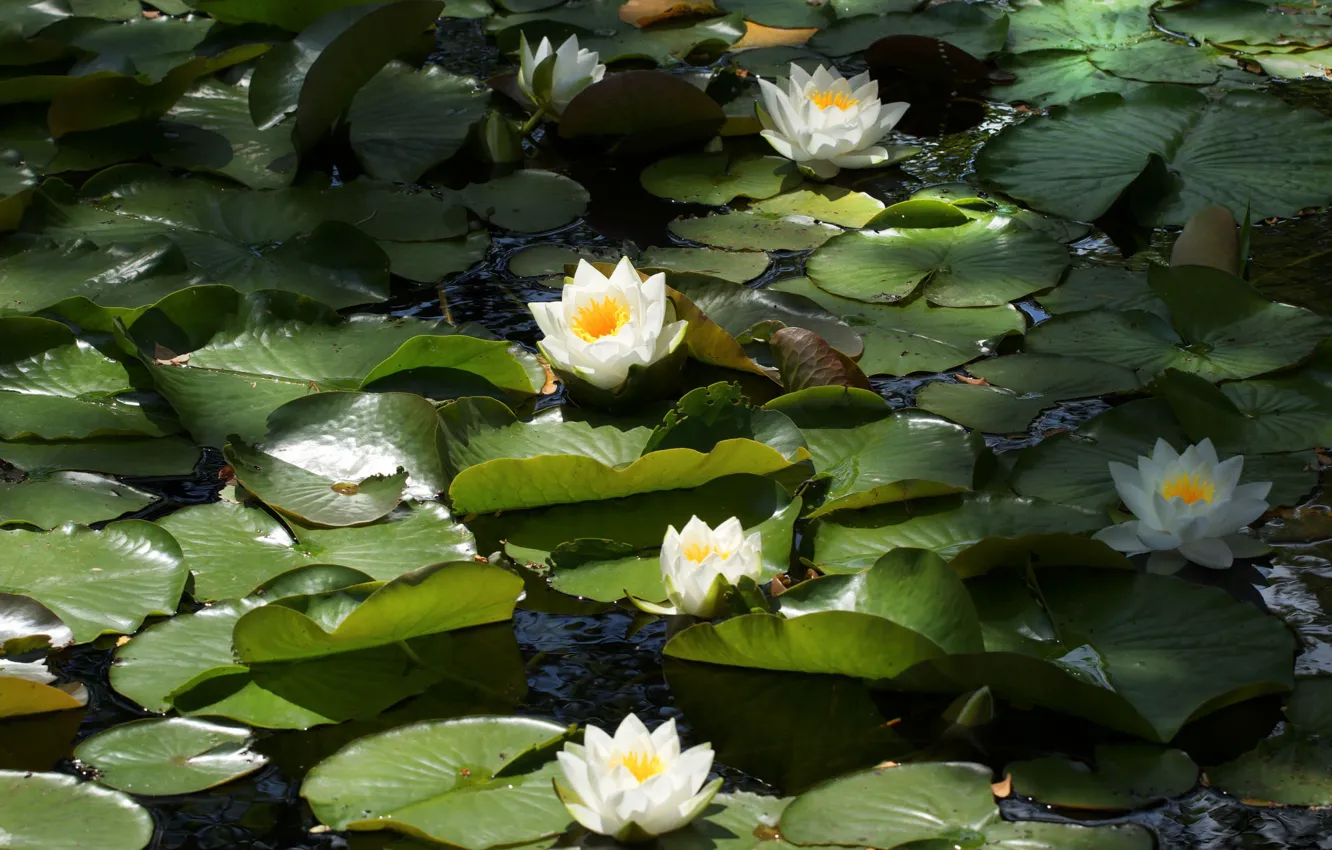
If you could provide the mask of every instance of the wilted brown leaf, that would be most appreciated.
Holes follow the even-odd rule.
[[[807,329],[786,327],[773,334],[770,343],[778,368],[782,385],[787,393],[811,387],[824,386],[838,386],[871,389],[868,378],[852,360],[831,346],[818,334]]]
[[[621,20],[641,28],[661,21],[685,17],[718,15],[723,12],[710,0],[629,0],[618,9]]]
[[[805,45],[814,34],[818,33],[818,28],[777,28],[765,26],[751,21],[745,21],[746,31],[744,35],[730,50],[735,51],[758,48],[786,46],[796,47]]]

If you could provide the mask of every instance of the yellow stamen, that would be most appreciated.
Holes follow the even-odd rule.
[[[842,110],[846,110],[857,104],[859,100],[851,97],[846,91],[814,91],[807,95],[808,99],[822,111],[832,107]]]
[[[706,559],[710,554],[717,553],[724,561],[728,558],[730,553],[715,549],[709,544],[701,544],[695,543],[686,547],[683,552],[686,559],[696,563],[700,563]]]
[[[1179,474],[1163,482],[1160,491],[1163,498],[1167,500],[1176,497],[1180,498],[1187,504],[1191,505],[1199,501],[1211,503],[1215,494],[1215,486],[1213,482],[1197,475]]]
[[[600,338],[617,333],[630,320],[630,310],[627,304],[612,295],[608,295],[599,303],[595,298],[578,310],[571,325],[572,332],[585,341],[592,342]]]
[[[645,753],[635,752],[617,755],[610,762],[611,769],[621,765],[627,768],[639,783],[663,772],[664,768],[659,757],[655,755],[650,758]]]

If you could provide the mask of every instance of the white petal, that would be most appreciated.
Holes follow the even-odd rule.
[[[1223,569],[1231,566],[1233,562],[1233,555],[1229,547],[1221,538],[1211,537],[1184,543],[1179,549],[1180,554],[1197,564],[1214,569]]]
[[[1107,527],[1095,533],[1092,538],[1101,541],[1118,551],[1131,555],[1138,554],[1145,551],[1149,548],[1142,543],[1137,534],[1138,522],[1134,521],[1130,521]]]
[[[759,133],[779,155],[788,159],[794,160],[798,159],[797,152],[786,138],[779,135],[776,131],[769,129],[765,129]]]
[[[1205,438],[1196,445],[1197,455],[1207,464],[1212,467],[1216,467],[1220,462],[1219,458],[1210,438]]]

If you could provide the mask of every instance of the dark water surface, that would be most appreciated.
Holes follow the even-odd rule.
[[[665,623],[646,624],[625,610],[555,614],[520,609],[512,625],[526,665],[527,693],[515,710],[568,723],[615,724],[631,710],[650,722],[676,717],[687,739],[693,726],[666,680],[661,661]],[[301,732],[268,733],[259,747],[274,759],[264,770],[215,790],[174,798],[141,798],[160,823],[154,850],[210,850],[220,848],[401,850],[431,846],[383,834],[310,833],[317,824],[298,795],[302,771],[352,736],[373,731],[360,723]],[[384,308],[396,314],[481,322],[501,336],[531,344],[535,331],[523,302],[550,297],[551,291],[507,272],[508,257],[530,244],[554,241],[572,246],[665,243],[664,227],[682,208],[649,196],[638,187],[636,167],[595,166],[566,168],[594,194],[588,221],[530,239],[498,235],[486,261],[441,288],[405,288]],[[1259,599],[1299,631],[1305,645],[1297,672],[1332,676],[1332,496],[1326,489],[1299,509],[1284,512],[1264,528],[1263,535],[1278,548],[1271,567],[1253,571],[1253,584],[1233,591]],[[1201,787],[1183,798],[1114,820],[1145,824],[1155,831],[1163,848],[1277,848],[1332,850],[1332,812],[1252,807]],[[6,767],[44,769],[69,750],[68,743],[145,714],[109,689],[107,677],[113,645],[67,650],[54,663],[64,676],[87,684],[91,699],[80,724],[77,716],[43,717],[0,725],[0,762]],[[1265,295],[1332,313],[1332,218],[1325,214],[1255,228],[1251,277]],[[898,171],[872,177],[862,186],[890,202],[924,185],[961,180],[980,141],[1016,117],[1013,109],[996,105],[980,129],[924,143],[925,152]],[[971,758],[1001,768],[1006,760],[1055,750],[1065,731],[1074,750],[1084,729],[1077,722],[1001,706],[999,719],[970,750],[950,752],[950,757]],[[445,21],[436,60],[452,71],[486,77],[501,67],[498,53],[483,37],[479,23]],[[180,505],[215,500],[222,456],[210,451],[194,479],[134,481]],[[1277,705],[1263,705],[1248,732],[1236,738],[1228,721],[1185,732],[1197,741],[1193,753],[1248,749],[1271,725]],[[1071,429],[1107,408],[1096,400],[1067,403],[1041,416],[1027,437],[990,440],[997,451],[1019,448],[1055,431]],[[821,723],[818,712],[802,713],[803,703],[754,705],[752,735],[782,737]],[[1077,264],[1124,264],[1110,240],[1095,232],[1074,245]],[[920,385],[949,375],[878,379],[876,389],[896,405],[910,405]],[[1280,85],[1282,97],[1332,113],[1325,90]],[[1003,807],[1007,816],[1024,819],[1067,819],[1043,806],[1010,798]],[[780,794],[784,790],[719,764],[729,788]],[[758,285],[802,273],[803,257],[779,255]],[[937,718],[936,699],[917,696],[911,704],[880,703],[886,718],[905,707],[906,713]],[[434,716],[426,694],[390,711],[401,722]],[[1137,268],[1147,257],[1163,258],[1173,237],[1160,231],[1151,248],[1130,262]],[[1033,323],[1046,317],[1037,304],[1021,305]],[[75,772],[74,764],[62,759],[56,769]],[[144,513],[150,519],[167,512],[156,506]],[[542,167],[561,168],[541,153]]]

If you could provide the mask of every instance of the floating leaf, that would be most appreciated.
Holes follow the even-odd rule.
[[[638,267],[646,271],[661,269],[671,272],[705,275],[734,283],[744,283],[762,275],[769,265],[769,258],[765,253],[745,251],[736,252],[703,248],[671,247],[648,248],[639,256]],[[678,277],[673,283],[675,288],[682,291]]]
[[[812,299],[802,294],[784,292],[774,288],[756,289],[699,278],[678,278],[672,280],[672,287],[684,295],[713,322],[738,339],[749,333],[755,326],[774,320],[787,327],[804,328],[817,333],[836,349],[849,357],[856,358],[862,354],[863,346],[858,335],[846,322],[822,307]]]
[[[883,202],[870,195],[840,187],[821,184],[811,184],[750,204],[749,209],[763,214],[781,217],[796,215],[805,216],[830,224],[853,228],[864,227],[885,209]]]
[[[1011,776],[1015,793],[1034,798],[1046,804],[1072,808],[1115,811],[1144,808],[1185,793],[1196,785],[1199,773],[1197,765],[1181,750],[1141,744],[1097,745],[1095,752],[1095,770],[1083,762],[1054,757],[1047,757],[1009,764],[1004,770]]]
[[[0,523],[20,522],[48,529],[70,522],[86,525],[117,518],[125,514],[140,510],[156,500],[156,496],[108,477],[84,472],[57,472],[42,476],[31,476],[18,484],[0,480]]]
[[[572,179],[549,171],[526,169],[486,183],[472,184],[461,192],[460,199],[482,218],[498,226],[523,233],[533,233],[556,229],[572,222],[585,213],[589,198],[587,191]]]
[[[654,71],[628,71],[609,75],[576,95],[561,115],[559,131],[562,138],[614,137],[618,148],[630,151],[647,152],[661,150],[692,141],[710,138],[725,123],[726,117],[721,106],[704,92],[682,78]]]
[[[803,179],[793,164],[784,158],[772,156],[733,158],[723,153],[682,154],[666,158],[647,167],[639,177],[643,187],[654,195],[672,200],[721,206],[739,197],[755,199],[769,198],[798,184]]]
[[[815,332],[802,328],[787,328],[775,331],[770,341],[784,389],[789,393],[811,387],[826,386],[854,387],[866,390],[871,390],[870,381],[852,360],[832,346]]]
[[[170,535],[150,522],[131,520],[114,523],[98,531],[68,523],[46,533],[0,529],[0,554],[7,567],[1,583],[5,591],[29,596],[47,606],[72,630],[75,640],[82,644],[106,633],[132,634],[149,615],[174,613],[188,576],[179,548]]]
[[[828,55],[838,57],[859,53],[880,39],[898,35],[915,35],[938,39],[981,59],[987,59],[1004,48],[1010,17],[982,4],[934,4],[916,13],[911,9],[855,8],[851,11],[839,9],[837,22],[810,39],[810,47]]]
[[[0,790],[7,802],[0,816],[0,827],[13,847],[40,847],[44,850],[79,850],[92,846],[108,850],[140,850],[148,845],[154,834],[154,822],[149,813],[134,802],[128,795],[62,774],[0,771]]]
[[[801,251],[814,249],[842,231],[834,226],[820,223],[806,216],[789,216],[781,217],[754,212],[733,212],[726,214],[712,214],[704,217],[675,219],[669,226],[670,232],[681,238],[715,247],[736,250],[778,250]]]
[[[249,112],[249,89],[247,85],[228,85],[217,79],[207,79],[198,82],[182,96],[166,114],[165,119],[173,124],[164,133],[183,133],[177,144],[164,153],[157,154],[158,161],[166,165],[218,173],[236,180],[253,189],[275,189],[287,186],[296,173],[296,152],[291,140],[291,128],[281,123],[263,130],[255,126]]]
[[[247,727],[188,718],[151,718],[121,724],[84,740],[75,750],[75,757],[86,766],[96,771],[98,783],[143,796],[188,794],[217,786],[258,770],[268,761],[264,756],[247,748],[254,741]]]

